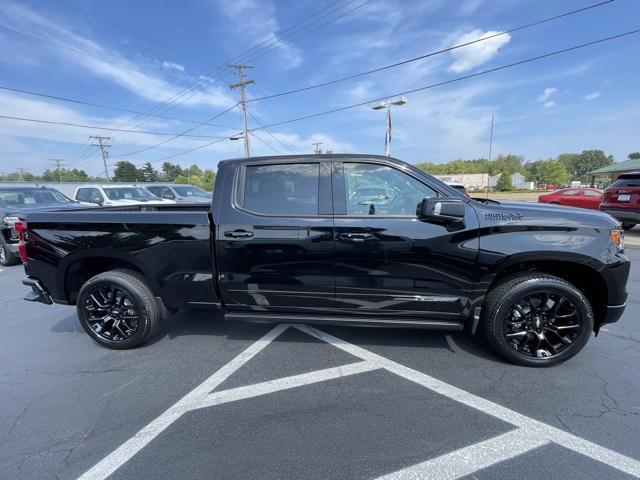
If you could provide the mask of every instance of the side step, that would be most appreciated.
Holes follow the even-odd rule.
[[[415,328],[422,329],[454,331],[462,331],[464,327],[463,323],[450,321],[420,320],[408,318],[404,318],[349,316],[294,314],[283,314],[259,312],[227,312],[224,319],[228,321],[233,321],[257,323],[299,323],[322,324],[350,326],[369,326]]]
[[[49,294],[42,286],[38,280],[30,277],[25,278],[21,281],[25,285],[31,287],[32,290],[26,294],[23,298],[28,301],[44,303],[44,304],[51,305],[53,302]]]

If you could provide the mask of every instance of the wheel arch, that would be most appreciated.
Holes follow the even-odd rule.
[[[520,274],[535,272],[545,273],[559,277],[574,285],[583,292],[591,304],[595,316],[594,330],[597,334],[608,304],[608,293],[606,279],[590,261],[588,257],[576,256],[565,253],[560,253],[556,255],[537,255],[515,256],[495,266],[491,274],[486,275],[483,280],[479,283],[481,294],[473,300],[476,307],[483,307],[486,294],[507,279]],[[472,327],[473,332],[477,324]]]
[[[149,287],[157,297],[159,288],[147,267],[133,255],[123,252],[111,250],[92,249],[89,253],[79,252],[64,258],[63,262],[59,265],[57,279],[58,291],[63,293],[64,297],[70,305],[75,304],[80,287],[90,278],[98,274],[115,269],[126,269],[136,271],[144,277]]]

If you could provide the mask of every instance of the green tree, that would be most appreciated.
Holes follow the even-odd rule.
[[[601,150],[593,149],[595,150],[585,150],[579,154],[562,154],[558,156],[558,160],[562,161],[565,165],[572,179],[588,182],[588,172],[613,164],[615,159],[611,155],[607,155]]]
[[[56,169],[48,169],[43,172],[42,177],[43,181],[55,182],[60,181],[60,179],[64,182],[75,182],[90,181],[91,179],[84,170],[72,169],[73,170],[62,168],[60,170]]]
[[[152,166],[150,162],[146,162],[140,170],[139,168],[139,172],[144,182],[156,182],[160,180],[160,175],[156,169]]]
[[[118,182],[134,182],[143,181],[144,179],[143,175],[133,163],[126,161],[118,161],[115,166],[113,178],[113,181]]]
[[[178,177],[184,173],[182,168],[177,164],[173,164],[169,162],[164,162],[161,168],[162,170],[162,180],[167,182],[171,182],[175,181]]]
[[[634,152],[629,154],[628,155],[628,159],[640,159],[640,152]]]
[[[550,160],[542,161],[539,182],[544,183],[554,183],[558,185],[570,183],[571,176],[564,163],[560,160],[548,159]]]
[[[504,170],[501,173],[497,181],[496,190],[501,191],[508,191],[512,190],[512,182],[511,177],[508,171]]]

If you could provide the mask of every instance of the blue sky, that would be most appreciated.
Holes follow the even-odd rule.
[[[130,1],[65,0],[61,1],[174,47],[178,52],[126,32],[50,0],[30,1],[1,0],[0,25],[85,52],[85,56],[0,28],[0,86],[29,90],[144,112],[204,77],[208,87],[194,92],[184,102],[160,114],[200,122],[237,103],[239,94],[227,86],[236,80],[229,70],[215,67],[265,40],[276,48],[254,61],[248,76],[257,83],[248,87],[249,97],[257,97],[357,73],[594,3],[587,0],[460,0],[372,0],[347,15],[366,0],[250,0]],[[621,161],[629,152],[640,150],[640,34],[522,66],[410,95],[406,105],[393,110],[393,155],[412,163],[487,156],[490,116],[495,115],[494,154],[515,153],[532,160],[590,148],[602,148]],[[593,10],[400,67],[312,91],[249,104],[251,113],[264,125],[393,94],[640,27],[640,0],[618,0]],[[89,134],[110,135],[112,164],[123,154],[155,145],[169,137],[26,123],[0,119],[0,172],[25,167],[37,173],[48,166],[51,158],[66,158],[70,167],[85,168],[89,174],[100,174],[100,160],[85,144]],[[383,153],[385,112],[363,107],[272,128],[255,132],[251,140],[253,154],[310,153],[316,140],[336,152]],[[131,114],[0,91],[0,114],[90,125],[162,132],[180,132],[195,125],[162,118],[136,118]],[[225,141],[170,159],[176,163],[214,168],[219,160],[242,155],[242,141]],[[135,155],[121,157],[139,164],[149,161],[157,165],[162,159],[208,143],[211,139],[182,137]],[[233,135],[242,127],[238,108],[214,120],[223,127],[201,126],[190,134],[215,137]],[[299,33],[283,30],[328,5],[324,18],[302,24]],[[328,21],[327,25],[299,38],[294,37]],[[250,127],[259,126],[254,118],[249,118]]]

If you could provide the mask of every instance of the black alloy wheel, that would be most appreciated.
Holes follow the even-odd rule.
[[[513,305],[508,316],[505,320],[504,337],[512,348],[517,352],[523,355],[538,358],[546,358],[561,354],[565,350],[580,336],[583,326],[582,315],[574,303],[564,295],[549,291],[541,291],[536,293],[526,295]]]
[[[522,272],[502,279],[488,294],[484,302],[480,327],[487,341],[495,351],[508,361],[519,365],[535,367],[545,367],[560,363],[576,355],[587,343],[594,328],[594,313],[589,301],[583,292],[574,285],[563,279],[541,272]]]
[[[121,343],[132,337],[139,330],[140,324],[139,307],[131,295],[124,290],[111,283],[104,282],[93,285],[87,293],[84,307],[87,313],[87,322],[97,336],[108,342]]]
[[[114,349],[126,349],[133,348],[143,343],[157,331],[161,315],[159,302],[141,273],[131,270],[111,270],[91,277],[84,283],[79,292],[76,303],[77,312],[81,325],[87,334],[103,346]]]

